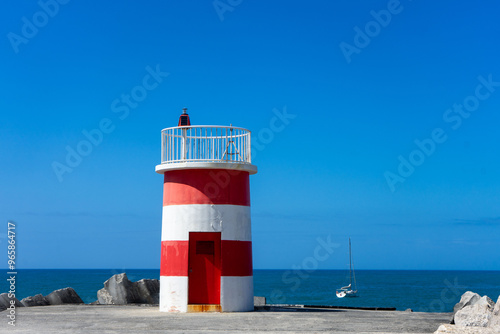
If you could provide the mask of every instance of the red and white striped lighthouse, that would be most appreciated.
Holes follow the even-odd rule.
[[[192,126],[187,112],[184,108],[177,127],[162,129],[162,163],[156,166],[156,172],[164,175],[160,284],[160,311],[169,312],[212,311],[253,311],[253,282],[249,174],[257,173],[257,167],[251,164],[251,145],[250,130],[231,126]]]

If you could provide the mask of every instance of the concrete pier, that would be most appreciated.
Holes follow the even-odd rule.
[[[341,310],[330,310],[307,308],[277,308],[245,313],[160,313],[157,306],[145,306],[129,305],[125,306],[109,305],[62,305],[58,306],[48,306],[16,308],[16,327],[8,326],[6,317],[0,325],[0,332],[25,333],[130,333],[433,333],[441,324],[449,322],[451,313],[427,313],[391,311]]]

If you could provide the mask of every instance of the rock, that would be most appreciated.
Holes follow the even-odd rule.
[[[41,294],[38,294],[34,296],[27,297],[21,300],[21,302],[24,306],[28,307],[35,306],[43,306],[50,305],[50,303],[48,299]]]
[[[266,304],[266,299],[267,298],[263,297],[254,296],[254,306],[265,306]]]
[[[414,311],[410,308],[409,308],[404,311],[410,313]]]
[[[142,279],[134,283],[138,290],[138,298],[136,303],[151,304],[159,304],[159,280],[155,279]]]
[[[17,307],[23,307],[23,305],[15,296],[13,299],[9,298],[9,294],[7,293],[3,293],[1,294],[0,295],[0,311],[1,311],[5,310],[11,306],[11,300],[14,300],[14,305]]]
[[[83,300],[81,299],[73,288],[67,287],[67,288],[56,290],[52,292],[48,295],[45,297],[48,301],[50,305],[73,304],[83,304]]]
[[[498,334],[498,332],[494,330],[489,328],[479,327],[459,327],[455,325],[447,324],[446,325],[442,325],[438,328],[439,329],[433,333],[436,334]]]
[[[482,305],[490,307],[493,309],[495,306],[495,302],[487,296],[486,295],[482,297],[481,297],[479,301],[478,301],[473,305]]]
[[[454,325],[450,325],[446,324],[447,325],[442,325],[433,333],[436,334],[453,333],[452,331],[455,326]]]
[[[474,326],[477,327],[486,327],[493,313],[494,303],[491,299],[486,296],[483,296],[473,305],[466,306],[457,312],[454,317],[454,321],[457,326],[466,327]]]
[[[488,324],[488,327],[491,328],[496,329],[500,334],[500,296],[499,296],[493,310],[492,315]]]
[[[131,282],[125,273],[121,273],[113,276],[104,283],[104,288],[98,291],[97,294],[99,304],[111,304],[120,305],[133,303],[146,304],[159,304],[159,280],[143,279],[137,282]]]
[[[453,312],[455,313],[465,307],[470,305],[474,305],[481,297],[480,295],[471,291],[467,291],[462,295],[460,300],[454,307]]]
[[[106,288],[104,288],[97,291],[97,301],[101,306],[101,304],[106,305],[111,304],[115,304],[119,303],[116,299],[114,300],[112,295],[110,294]],[[121,299],[120,301],[121,303],[124,304]]]
[[[453,310],[453,314],[451,318],[450,324],[455,324],[455,320],[454,319],[456,312],[457,312],[467,306],[474,305],[481,297],[480,295],[471,291],[466,291],[461,297],[460,301],[456,304],[455,305]]]
[[[113,276],[104,283],[104,288],[98,291],[97,296],[100,304],[116,304],[120,305],[129,303],[136,297],[132,295],[135,293],[133,284],[127,277],[126,273],[122,273]]]
[[[70,288],[66,288],[62,289],[56,290],[46,296],[39,294],[25,298],[20,301],[16,298],[14,298],[16,307],[20,307],[27,306],[27,307],[34,306],[58,305],[65,304],[83,304],[82,300],[75,291],[74,289]],[[10,306],[10,299],[7,293],[0,294],[0,311],[4,310]]]

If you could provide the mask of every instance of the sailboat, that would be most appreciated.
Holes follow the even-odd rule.
[[[352,264],[351,240],[349,237],[349,267],[350,265],[349,274],[349,285],[348,285],[336,290],[336,294],[338,298],[351,297],[358,297],[357,293],[358,291],[357,289],[355,276]],[[352,287],[353,281],[354,279],[354,290]]]

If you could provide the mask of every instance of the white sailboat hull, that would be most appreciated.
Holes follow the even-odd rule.
[[[357,290],[347,289],[341,289],[336,291],[336,295],[338,298],[351,297],[358,297],[357,292]]]
[[[346,296],[346,292],[344,291],[337,291],[336,294],[337,297],[340,298],[344,298]]]
[[[352,290],[350,291],[344,291],[336,292],[336,296],[339,298],[350,297],[358,297],[357,292],[357,290]]]

